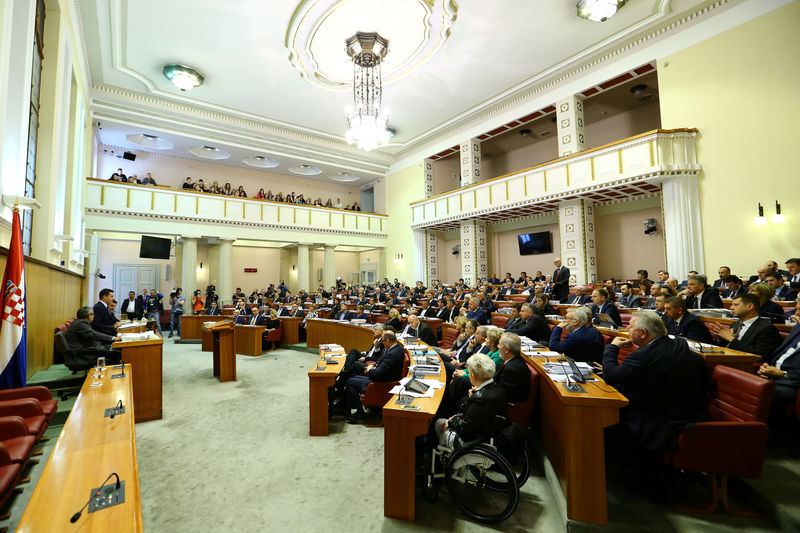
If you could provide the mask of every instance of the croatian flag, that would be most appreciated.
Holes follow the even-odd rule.
[[[11,240],[3,281],[3,308],[0,323],[0,389],[6,389],[26,386],[27,359],[26,348],[26,317],[24,264],[23,257],[19,214],[16,208],[13,213],[13,220]]]

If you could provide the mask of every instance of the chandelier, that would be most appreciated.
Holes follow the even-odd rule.
[[[388,41],[375,32],[368,33],[358,32],[346,41],[346,52],[352,59],[354,67],[353,86],[353,108],[347,110],[347,119],[348,123],[347,140],[350,144],[356,143],[361,150],[369,151],[387,143],[390,136],[388,125],[388,117],[382,107],[381,62],[388,52]]]

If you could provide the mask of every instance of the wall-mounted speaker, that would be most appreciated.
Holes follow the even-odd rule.
[[[170,280],[171,272],[171,265],[167,264],[165,270],[165,280],[168,281]]]

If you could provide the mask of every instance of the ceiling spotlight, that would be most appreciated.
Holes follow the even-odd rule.
[[[360,178],[357,176],[352,175],[345,172],[339,172],[334,175],[329,175],[330,179],[341,182],[349,182],[358,181]]]
[[[279,166],[280,162],[274,159],[269,158],[264,156],[250,156],[243,159],[242,162],[250,166],[261,168],[273,168]]]
[[[620,8],[624,6],[627,0],[578,0],[576,5],[578,17],[586,19],[595,22],[603,22],[615,15]]]
[[[203,84],[204,78],[197,70],[183,65],[175,64],[168,64],[163,67],[163,75],[173,83],[178,88],[182,91],[188,91]]]
[[[146,148],[162,150],[170,149],[174,147],[174,144],[170,141],[154,135],[139,133],[141,134],[131,134],[126,136],[126,139],[130,142]]]
[[[309,176],[312,175],[318,175],[322,173],[322,171],[320,168],[312,166],[306,164],[302,164],[297,166],[289,168],[289,171],[296,174]]]
[[[206,159],[221,160],[230,158],[231,154],[218,148],[206,145],[201,146],[196,146],[189,149],[188,151],[194,155]]]

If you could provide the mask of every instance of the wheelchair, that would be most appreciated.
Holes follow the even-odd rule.
[[[520,489],[527,480],[530,473],[530,460],[525,440],[512,443],[497,431],[487,442],[475,441],[461,443],[455,448],[438,444],[426,459],[425,470],[425,491],[430,501],[437,501],[439,487],[443,480],[452,498],[460,510],[473,520],[488,524],[504,521],[514,513],[519,503]],[[524,435],[524,431],[516,425],[517,433]]]

